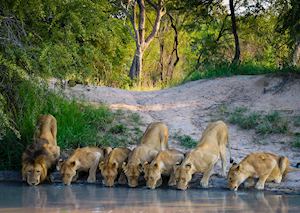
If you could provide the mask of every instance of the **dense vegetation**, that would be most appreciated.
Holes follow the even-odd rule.
[[[123,88],[150,87],[161,88],[196,79],[241,74],[258,74],[274,72],[299,71],[300,42],[300,8],[299,0],[265,0],[261,1],[237,0],[222,1],[218,0],[194,0],[188,1],[172,0],[168,1],[136,0],[123,1],[115,0],[9,0],[0,2],[0,153],[0,168],[16,168],[20,153],[31,140],[37,115],[41,113],[53,113],[60,123],[59,143],[63,148],[87,144],[108,144],[114,142],[119,145],[125,138],[114,139],[120,131],[128,138],[137,138],[140,133],[137,127],[133,125],[131,132],[124,124],[117,124],[118,115],[101,106],[97,108],[83,105],[74,100],[65,100],[59,95],[48,91],[44,80],[53,77],[88,84],[104,85]],[[133,136],[127,136],[133,131]],[[78,120],[72,121],[75,116]]]

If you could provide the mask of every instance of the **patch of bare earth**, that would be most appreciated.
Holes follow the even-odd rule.
[[[67,96],[74,97],[78,97],[88,102],[96,104],[101,103],[106,103],[111,109],[119,109],[133,111],[140,114],[145,124],[145,126],[140,129],[145,130],[147,124],[153,121],[162,121],[167,123],[171,136],[176,134],[189,135],[194,139],[199,139],[201,134],[209,122],[216,119],[216,113],[220,105],[225,105],[232,108],[242,106],[249,108],[249,110],[267,112],[277,110],[291,116],[300,114],[300,79],[296,76],[237,76],[226,78],[220,78],[209,80],[202,80],[191,82],[172,88],[156,91],[143,92],[135,91],[129,91],[107,87],[88,86],[78,85],[74,87],[67,87],[64,91]],[[300,162],[300,154],[299,149],[292,148],[290,141],[291,137],[285,135],[277,134],[266,137],[261,142],[253,130],[243,130],[235,125],[228,124],[230,132],[230,143],[232,147],[233,158],[237,161],[239,161],[248,154],[255,151],[268,151],[289,157],[292,163]],[[296,172],[289,174],[286,180],[280,184],[268,184],[269,188],[288,191],[300,191],[300,172]],[[225,180],[218,180],[219,177],[214,177],[212,183],[216,187],[220,181],[220,186],[225,185]],[[170,146],[183,149],[175,139],[171,137],[170,142]],[[219,172],[219,165],[215,170]]]

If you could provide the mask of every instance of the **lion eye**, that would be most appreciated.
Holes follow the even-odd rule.
[[[38,170],[35,172],[39,173],[42,171]]]

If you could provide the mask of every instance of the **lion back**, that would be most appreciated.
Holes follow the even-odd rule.
[[[161,122],[152,122],[147,128],[141,140],[141,144],[146,144],[152,146],[153,146],[154,149],[159,150],[163,150],[168,149],[168,128],[165,123]]]

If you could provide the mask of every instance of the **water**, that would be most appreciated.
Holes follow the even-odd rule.
[[[45,184],[34,187],[30,187],[25,184],[17,183],[2,183],[0,185],[0,212],[10,213],[11,212],[95,212],[124,212],[128,213],[135,212],[214,212],[280,212],[300,212],[300,195],[292,194],[279,194],[268,192],[260,192],[255,190],[234,192],[228,190],[208,189],[210,190],[198,189],[190,189],[186,191],[181,191],[173,189],[163,189],[149,190],[143,187],[134,189],[124,187],[106,188],[99,184],[74,184],[70,186],[64,186],[61,184]]]

